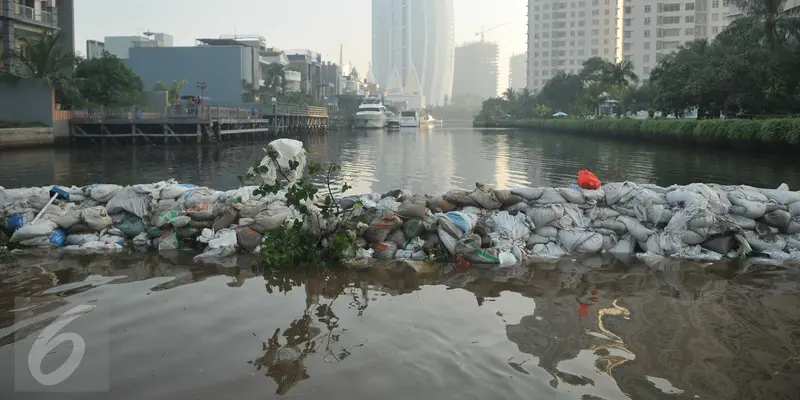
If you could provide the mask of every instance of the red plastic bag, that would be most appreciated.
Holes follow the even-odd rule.
[[[579,171],[577,183],[580,188],[591,190],[595,190],[600,189],[601,183],[597,176],[587,169],[583,169]]]

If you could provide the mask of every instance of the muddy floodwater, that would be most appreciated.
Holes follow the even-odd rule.
[[[137,254],[87,258],[20,256],[14,265],[0,265],[0,399],[494,399],[800,399],[800,267],[755,260],[707,264],[647,259],[573,258],[493,270],[411,262],[380,264],[369,269],[351,270],[335,266],[319,271],[268,273],[252,269],[253,259],[241,256],[224,267],[195,265],[189,252],[170,254]],[[441,193],[454,188],[470,189],[478,181],[508,188],[523,185],[569,185],[580,168],[591,168],[604,182],[629,180],[664,185],[700,182],[776,187],[784,182],[800,190],[796,158],[780,155],[612,141],[548,133],[474,129],[464,124],[449,124],[426,131],[375,132],[341,131],[302,138],[315,160],[338,162],[354,194],[404,188],[419,193]],[[225,189],[237,188],[237,175],[262,155],[266,140],[213,145],[113,146],[8,151],[0,153],[0,186],[85,185],[95,183],[135,184],[175,178],[183,182]]]
[[[397,262],[357,271],[334,268],[314,272],[261,274],[251,269],[251,260],[243,258],[226,268],[193,265],[188,254],[51,259],[20,259],[23,265],[0,271],[0,399],[261,399],[265,398],[386,399],[797,399],[800,394],[800,274],[797,269],[752,262],[745,264],[709,264],[609,259],[573,259],[494,270],[464,269],[451,265]],[[47,394],[24,391],[37,385],[30,377],[28,357],[37,337],[63,313],[78,306],[90,307],[62,330],[82,336],[86,350],[74,374]],[[41,364],[45,373],[57,368],[70,354],[72,347],[65,343],[49,351]],[[74,393],[84,385],[99,386],[100,393]]]

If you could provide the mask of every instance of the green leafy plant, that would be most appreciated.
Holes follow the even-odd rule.
[[[289,160],[287,169],[273,167],[280,178],[271,184],[264,183],[254,191],[254,195],[261,196],[283,192],[287,205],[299,212],[300,218],[289,218],[280,229],[267,233],[261,247],[261,266],[268,269],[296,268],[301,267],[318,267],[331,262],[338,262],[345,258],[348,251],[355,248],[355,233],[346,229],[346,222],[352,218],[352,213],[357,207],[343,211],[334,196],[332,186],[333,179],[341,170],[340,165],[332,164],[309,163],[307,170],[300,178],[293,181],[288,176],[300,168],[300,162]],[[239,177],[242,182],[268,172],[270,167],[256,162],[244,177]],[[321,199],[317,198],[320,190],[310,182],[312,177],[323,178],[325,193]],[[268,146],[265,151],[274,166],[278,166],[279,153],[273,148]],[[353,187],[344,182],[341,187],[342,194]],[[309,208],[308,204],[313,201],[318,210]]]

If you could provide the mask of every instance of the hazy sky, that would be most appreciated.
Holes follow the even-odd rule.
[[[371,57],[371,0],[140,0],[134,1],[112,0],[77,0],[75,4],[76,46],[81,53],[85,53],[85,41],[89,39],[102,40],[106,36],[127,36],[139,34],[147,30],[172,34],[176,45],[193,45],[196,37],[216,37],[223,34],[259,34],[266,38],[268,45],[286,49],[309,49],[323,54],[323,59],[338,63],[340,43],[344,46],[344,63],[353,62],[361,73],[365,73]],[[504,90],[508,83],[508,59],[512,54],[526,51],[526,0],[454,0],[455,16],[455,34],[457,44],[478,39],[475,32],[510,21],[511,22],[486,34],[485,38],[500,43],[500,91]]]

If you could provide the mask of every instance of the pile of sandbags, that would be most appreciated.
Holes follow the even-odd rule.
[[[452,191],[439,196],[417,195],[401,189],[386,193],[344,197],[338,200],[344,213],[335,219],[323,219],[314,201],[304,204],[311,214],[303,227],[319,237],[342,225],[353,243],[346,256],[354,258],[397,259],[426,259],[445,253],[473,264],[508,265],[521,263],[530,258],[556,258],[571,254],[589,255],[604,252],[616,254],[649,253],[665,257],[713,260],[757,254],[781,260],[800,260],[800,193],[782,185],[777,189],[699,184],[665,187],[625,182],[609,183],[596,190],[544,187],[501,190],[480,183],[471,191]],[[0,226],[10,233],[11,243],[22,247],[57,248],[80,254],[104,253],[131,249],[169,251],[198,246],[204,250],[197,258],[198,262],[228,257],[243,251],[256,253],[267,234],[303,217],[295,208],[286,204],[284,191],[273,195],[255,195],[256,185],[225,191],[170,181],[129,186],[102,184],[60,189],[69,194],[69,200],[58,200],[47,208],[34,224],[33,219],[48,204],[50,188],[0,189]],[[278,154],[277,163],[267,156],[261,164],[284,172],[260,174],[265,183],[297,178],[298,173],[288,173],[289,164],[306,165],[301,142],[281,138],[269,145]]]

